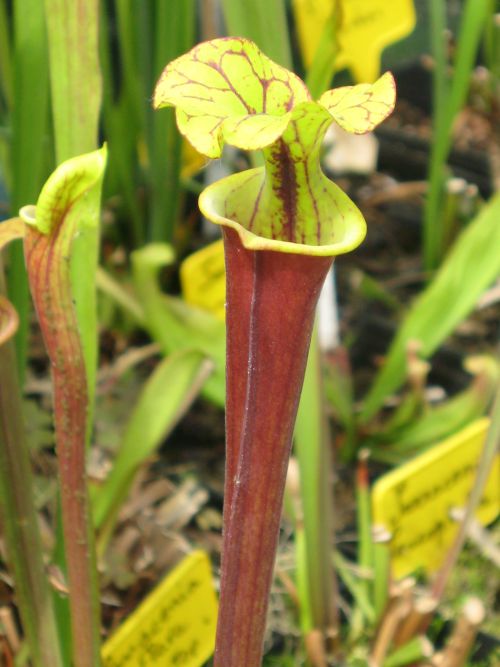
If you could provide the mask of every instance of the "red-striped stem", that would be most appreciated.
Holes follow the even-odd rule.
[[[98,611],[95,607],[96,591],[96,579],[94,574],[93,537],[90,526],[85,466],[86,417],[88,401],[85,366],[71,293],[68,262],[70,239],[61,226],[53,236],[43,235],[33,229],[29,229],[25,241],[25,254],[32,295],[51,365],[54,395],[54,414],[64,536],[68,573],[68,582],[72,623],[74,667],[94,667],[100,663],[93,650],[96,640],[94,627]]]
[[[8,559],[14,577],[16,598],[32,664],[36,667],[62,667],[62,663],[50,590],[44,569],[43,555],[33,495],[33,477],[24,427],[22,405],[14,345],[11,339],[17,328],[17,314],[5,297],[3,266],[0,259],[0,365],[1,371],[0,394],[0,506]]]
[[[253,251],[244,249],[236,231],[225,229],[224,238],[228,274],[227,287],[227,456],[224,521],[224,538],[220,604],[215,667],[260,666],[268,600],[276,552],[285,480],[293,430],[304,374],[316,303],[324,280],[333,258],[291,255],[273,251]],[[242,283],[246,290],[241,294]]]
[[[323,175],[319,167],[317,145],[309,152],[299,141],[294,148],[308,154],[305,161],[293,160],[284,141],[280,140],[273,150],[265,151],[266,167],[229,177],[205,190],[200,199],[200,207],[210,219],[223,226],[226,267],[227,334],[226,469],[223,548],[220,605],[214,667],[257,667],[261,664],[267,609],[277,545],[286,473],[316,306],[321,288],[335,255],[349,248],[363,237],[364,227],[354,208]],[[314,193],[338,204],[325,219],[330,228],[321,232],[317,215],[312,221],[306,213],[319,211],[316,199],[310,198],[304,215],[299,196],[304,177]],[[257,220],[267,229],[281,229],[286,239],[260,237],[248,230]],[[320,141],[327,125],[322,117],[313,120],[314,140]],[[284,135],[296,138],[300,133],[292,120]],[[344,234],[342,223],[344,217],[352,220],[352,227]],[[266,222],[266,210],[271,220]]]
[[[24,249],[30,287],[40,327],[51,364],[53,390],[55,431],[65,552],[66,557],[72,634],[73,667],[97,667],[101,664],[100,650],[99,598],[94,549],[94,537],[87,488],[85,463],[88,398],[86,368],[72,291],[70,262],[73,239],[78,232],[82,207],[86,212],[97,203],[105,162],[105,149],[67,161],[59,167],[46,184],[35,207],[27,207],[20,212],[26,223]]]

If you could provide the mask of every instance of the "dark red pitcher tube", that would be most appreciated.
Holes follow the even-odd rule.
[[[268,599],[276,553],[285,481],[293,431],[304,374],[317,300],[333,258],[284,253],[270,250],[249,250],[244,248],[236,231],[227,227],[223,230],[226,260],[227,290],[227,451],[221,596],[214,667],[259,667],[261,663]]]

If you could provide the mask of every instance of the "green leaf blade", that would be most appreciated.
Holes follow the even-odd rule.
[[[400,386],[404,379],[406,364],[405,359],[407,342],[418,339],[422,344],[421,355],[427,359],[463,319],[470,313],[482,292],[500,274],[500,227],[498,220],[500,213],[500,194],[497,194],[481,211],[457,240],[446,260],[430,285],[415,301],[392,343],[384,365],[365,399],[361,417],[363,421],[369,420],[383,404],[386,397]]]
[[[172,354],[161,362],[146,383],[127,425],[120,448],[112,470],[103,487],[97,490],[94,499],[94,521],[97,529],[107,522],[125,498],[135,473],[140,466],[149,458],[168,435],[196,397],[202,385],[211,371],[212,365],[204,354],[195,350],[183,350]]]

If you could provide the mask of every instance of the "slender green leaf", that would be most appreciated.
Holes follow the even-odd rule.
[[[13,7],[14,29],[14,44],[12,70],[13,77],[11,167],[11,213],[16,216],[22,206],[36,201],[45,176],[45,165],[47,149],[44,140],[47,131],[49,90],[48,73],[48,54],[43,4],[38,0],[15,0]],[[15,244],[10,250],[10,259],[8,275],[9,295],[19,315],[20,325],[16,340],[18,363],[21,380],[24,376],[29,316],[28,286],[21,244]]]
[[[182,139],[177,130],[174,111],[170,110],[164,114],[156,114],[148,116],[152,131],[149,135],[148,149],[151,169],[150,178],[152,200],[151,204],[152,208],[150,218],[150,240],[172,242],[176,223],[180,214],[181,198],[180,174],[182,155]],[[194,41],[195,13],[195,0],[184,0],[180,2],[171,2],[171,0],[158,0],[155,4],[155,16],[153,78],[157,78],[166,64],[190,48]],[[148,99],[151,94],[152,88],[148,92]]]
[[[214,372],[204,385],[203,394],[217,405],[223,407],[225,400],[225,325],[211,314],[188,305],[181,301],[163,294],[158,286],[158,274],[160,269],[173,261],[173,253],[171,248],[164,244],[150,244],[132,254],[132,266],[134,283],[139,300],[143,307],[147,329],[153,339],[160,344],[163,352],[167,355],[181,349],[195,349],[201,351],[215,363]]]
[[[420,418],[416,418],[406,426],[392,433],[378,432],[375,439],[381,444],[371,448],[376,459],[387,461],[393,460],[400,461],[422,451],[449,436],[485,414],[490,404],[499,376],[499,366],[495,359],[487,356],[470,357],[466,366],[475,376],[468,387],[463,391],[436,406],[431,406]]]
[[[385,609],[389,595],[390,581],[390,555],[389,546],[390,534],[382,527],[374,525],[372,530],[373,542],[373,566],[374,570],[373,593],[373,602],[376,620],[379,621]]]
[[[426,638],[421,636],[417,636],[402,646],[394,650],[384,661],[382,667],[405,667],[416,663],[431,656],[432,652],[432,646]]]
[[[462,13],[461,26],[456,44],[457,54],[455,59],[453,79],[449,88],[446,79],[446,66],[444,32],[446,3],[442,0],[430,0],[433,53],[436,63],[434,74],[434,140],[432,146],[429,171],[429,190],[425,205],[424,216],[424,259],[426,268],[433,269],[438,265],[443,249],[442,212],[444,169],[451,145],[453,124],[458,113],[465,101],[469,89],[471,72],[474,66],[478,47],[488,9],[489,0],[466,0]]]
[[[93,150],[97,148],[99,114],[101,102],[101,75],[98,56],[98,0],[45,0],[45,10],[49,40],[50,76],[56,157],[58,163]],[[89,422],[92,417],[97,361],[97,327],[95,279],[99,248],[99,230],[100,188],[93,190],[84,207],[80,211],[81,218],[79,232],[72,249],[71,272],[74,297],[84,353],[89,395]]]
[[[475,65],[478,49],[489,7],[490,0],[466,0],[461,13],[461,23],[456,43],[457,49],[454,66],[454,75],[449,94],[446,123],[448,128],[452,127],[453,121],[465,102],[470,87],[471,75]]]
[[[437,132],[442,131],[442,118],[446,110],[446,104],[449,84],[447,71],[448,65],[448,47],[446,35],[447,15],[447,5],[446,0],[429,0],[431,44],[434,61],[433,78],[433,95],[434,125]]]
[[[50,75],[57,162],[61,162],[77,155],[92,151],[97,146],[99,112],[101,103],[101,76],[98,58],[98,0],[45,0],[45,12],[49,37]]]
[[[196,397],[201,386],[211,371],[212,365],[202,353],[194,350],[185,350],[173,354],[162,361],[146,383],[126,427],[121,446],[111,472],[103,486],[96,491],[93,504],[95,525],[98,529],[115,515],[126,496],[137,470],[154,452],[165,439]]]
[[[317,99],[321,95],[330,88],[335,70],[335,63],[337,52],[337,45],[336,34],[338,23],[338,18],[335,5],[327,22],[325,23],[313,61],[307,72],[305,81],[313,99]]]
[[[421,355],[427,359],[455,328],[473,309],[480,295],[500,273],[500,226],[498,222],[500,214],[500,194],[497,194],[460,235],[433,281],[414,302],[389,349],[386,360],[364,402],[361,414],[362,421],[368,421],[383,404],[385,399],[402,384],[406,371],[406,349],[409,341],[418,340],[422,343]]]
[[[367,572],[373,573],[374,566],[373,561],[372,523],[371,512],[371,498],[369,482],[369,475],[367,459],[369,453],[365,450],[359,451],[356,480],[357,533],[358,537],[358,564],[361,569]],[[366,595],[369,599],[373,599],[373,581],[366,578],[359,583],[365,589]]]
[[[276,62],[285,67],[292,70],[292,58],[285,4],[284,0],[252,0],[252,2],[236,2],[232,0],[222,0],[224,15],[229,35],[247,37],[256,43],[266,55]]]
[[[9,20],[6,3],[2,1],[0,4],[0,119],[11,108],[13,95],[12,65],[13,53],[10,32]]]
[[[366,590],[359,578],[355,576],[347,560],[337,551],[334,556],[334,560],[339,576],[352,595],[357,606],[363,615],[366,621],[370,624],[375,621],[375,612],[371,602],[367,595]]]
[[[139,301],[131,294],[113,277],[101,267],[98,267],[96,279],[97,286],[100,291],[108,296],[134,319],[135,323],[144,328],[145,324],[144,312]]]
[[[144,108],[147,103],[140,82],[138,59],[136,55],[138,48],[138,26],[134,10],[134,3],[130,0],[119,0],[114,3],[114,14],[110,14],[109,5],[101,4],[101,35],[100,42],[101,66],[103,77],[103,120],[106,136],[109,146],[109,161],[104,190],[111,195],[119,193],[124,197],[125,215],[130,216],[131,224],[124,230],[123,237],[135,247],[141,246],[144,242],[146,230],[143,212],[138,201],[138,191],[140,184],[140,176],[138,150],[143,137],[146,112]],[[116,21],[116,44],[113,40],[112,21]],[[142,44],[142,50],[149,48],[149,41]]]
[[[330,476],[331,467],[330,448],[324,403],[323,385],[321,371],[321,358],[315,330],[312,339],[295,427],[294,440],[294,450],[298,459],[300,468],[300,488],[303,517],[304,535],[298,542],[296,551],[299,571],[303,573],[302,589],[307,598],[301,601],[301,625],[304,632],[308,632],[315,628],[320,629],[326,636],[327,632],[338,625],[335,596],[335,581],[331,561],[333,526],[333,499]]]
[[[339,454],[343,461],[352,461],[357,448],[357,437],[355,419],[353,381],[351,371],[347,357],[347,352],[343,347],[339,346],[333,359],[326,364],[324,383],[325,396],[330,405],[336,420],[342,425],[345,438]]]

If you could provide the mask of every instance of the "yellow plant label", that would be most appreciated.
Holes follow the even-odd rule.
[[[444,558],[458,531],[458,525],[450,516],[450,510],[454,507],[464,507],[472,487],[481,450],[484,443],[489,423],[488,418],[482,418],[406,464],[380,478],[375,484],[372,493],[372,507],[374,523],[383,525],[392,535],[390,547],[392,569],[395,577],[400,578],[420,568],[430,572],[436,571],[442,565]],[[500,456],[497,456],[476,515],[477,519],[486,525],[497,517],[500,511]]]
[[[183,560],[141,604],[106,643],[102,654],[104,667],[201,667],[214,651],[217,610],[217,601],[213,586],[209,559],[203,551],[195,551]]]
[[[193,177],[207,162],[206,156],[201,155],[185,138],[182,143],[182,165],[181,176],[183,179]]]
[[[332,34],[332,39],[338,39],[338,54],[336,62],[336,70],[347,67],[351,70],[356,81],[372,83],[380,76],[381,55],[384,48],[411,33],[415,26],[416,16],[413,0],[399,0],[395,3],[384,0],[294,0],[294,7],[299,37],[305,65],[309,68],[312,63],[321,38],[322,32],[336,5],[339,22],[336,36]]]
[[[221,320],[225,320],[225,269],[223,244],[221,240],[210,244],[204,248],[190,255],[182,264],[180,270],[180,277],[183,296],[186,302],[212,312]]]

